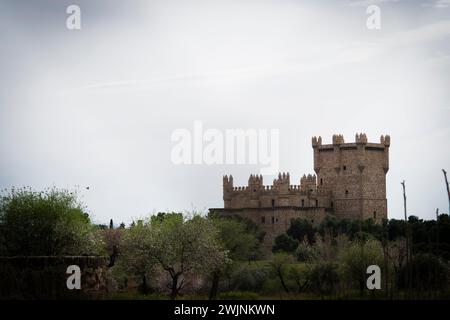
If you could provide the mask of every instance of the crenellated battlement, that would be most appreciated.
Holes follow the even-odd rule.
[[[367,137],[365,133],[363,133],[357,134],[359,133],[355,134],[355,140],[356,144],[367,144],[368,142],[368,141]]]
[[[224,175],[223,178],[224,184],[225,182],[227,183],[231,183],[231,184],[233,183],[233,179],[232,175]]]
[[[332,142],[329,144],[324,144],[321,136],[316,137],[316,136],[312,137],[312,145],[313,149],[322,147],[323,148],[330,148],[336,146],[341,146],[345,147],[347,146],[356,145],[369,144],[373,146],[378,145],[385,147],[390,147],[390,135],[382,135],[380,138],[380,143],[369,143],[366,133],[356,133],[354,142],[350,142],[346,143],[343,134],[334,134],[332,137]]]
[[[256,185],[258,186],[262,186],[263,184],[263,179],[262,175],[255,175],[251,174],[248,181],[248,186]]]
[[[384,135],[386,136],[381,135],[380,140],[380,144],[385,145],[387,147],[391,146],[390,145],[390,136],[388,135]]]
[[[231,191],[234,193],[239,192],[243,193],[257,190],[261,192],[272,191],[296,191],[300,192],[307,191],[309,192],[317,190],[317,179],[315,174],[304,174],[301,178],[299,184],[290,184],[290,174],[283,172],[284,173],[279,173],[278,178],[274,179],[272,185],[264,185],[262,175],[255,175],[251,174],[248,180],[248,186],[233,186],[233,176],[224,176],[223,183],[224,190]]]
[[[317,137],[316,136],[312,137],[312,147],[314,148],[322,145],[322,138],[321,136]]]
[[[332,136],[332,143],[333,145],[337,145],[344,144],[345,143],[344,138],[342,134],[336,134]]]
[[[300,180],[300,189],[303,190],[315,190],[317,187],[316,175],[315,174],[313,175],[310,174],[306,175],[304,174],[302,178]]]

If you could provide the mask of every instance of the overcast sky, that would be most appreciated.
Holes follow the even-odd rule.
[[[434,218],[436,208],[448,213],[448,204],[441,168],[450,169],[450,0],[394,1],[296,1],[292,0],[152,1],[3,1],[0,8],[0,187],[30,186],[38,190],[50,186],[76,189],[96,222],[108,222],[111,217],[117,223],[160,211],[205,211],[210,207],[222,207],[222,175],[233,174],[235,185],[246,185],[249,173],[259,173],[259,165],[176,165],[171,162],[172,131],[182,128],[192,130],[194,120],[202,121],[204,128],[280,129],[280,171],[290,171],[292,184],[298,184],[302,173],[313,173],[311,136],[321,135],[325,143],[330,143],[333,132],[343,134],[348,142],[354,141],[355,132],[365,132],[370,141],[378,142],[381,134],[391,135],[390,170],[387,176],[388,211],[389,218],[401,218],[403,214],[400,180],[406,179],[409,212],[425,219]],[[81,30],[68,30],[66,7],[75,3],[81,7]],[[381,8],[381,30],[368,30],[366,9],[372,3]],[[273,177],[267,176],[264,184],[270,184]]]

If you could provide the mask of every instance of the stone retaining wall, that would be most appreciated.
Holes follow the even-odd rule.
[[[63,256],[59,257],[51,256],[20,256],[18,257],[0,257],[0,299],[98,299],[104,297],[107,293],[107,266],[109,261],[107,257],[89,256]],[[81,274],[81,289],[75,289],[69,290],[66,283],[71,274],[66,273],[67,269],[71,265],[76,265],[80,268]]]

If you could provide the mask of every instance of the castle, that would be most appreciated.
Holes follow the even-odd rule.
[[[389,167],[389,157],[390,135],[380,136],[380,143],[369,143],[366,134],[356,134],[355,142],[345,143],[342,135],[333,135],[332,144],[322,144],[321,136],[312,138],[312,145],[314,153],[314,174],[303,175],[299,185],[291,185],[289,173],[280,173],[271,186],[263,185],[263,177],[259,175],[250,175],[247,186],[241,187],[234,187],[232,175],[223,177],[223,191],[224,209],[210,209],[211,212],[221,215],[237,215],[251,220],[260,226],[265,233],[264,245],[266,249],[270,249],[276,236],[284,232],[289,228],[291,218],[303,218],[308,219],[314,224],[318,224],[328,215],[333,215],[338,218],[357,219],[367,219],[371,218],[378,223],[387,218],[386,177]]]

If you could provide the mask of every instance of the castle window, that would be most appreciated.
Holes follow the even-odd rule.
[[[374,211],[373,214],[373,219],[376,220],[376,211]]]
[[[264,224],[265,222],[265,218],[263,215],[261,218],[261,223]]]
[[[275,223],[275,219],[272,215],[272,224],[274,224]]]
[[[323,185],[323,179],[321,177],[320,181],[320,185]]]
[[[344,164],[343,169],[344,170],[348,169],[347,168]]]
[[[253,192],[256,192],[256,189],[253,189]]]
[[[318,207],[318,200],[316,199],[315,203],[316,201],[316,207]]]
[[[349,192],[348,190],[345,190],[345,195],[348,196]]]
[[[301,201],[301,206],[304,207],[304,202],[305,202],[303,198]]]
[[[330,205],[332,209],[334,204],[332,200]]]
[[[276,200],[272,199],[272,207],[276,206],[275,205],[275,201]]]

